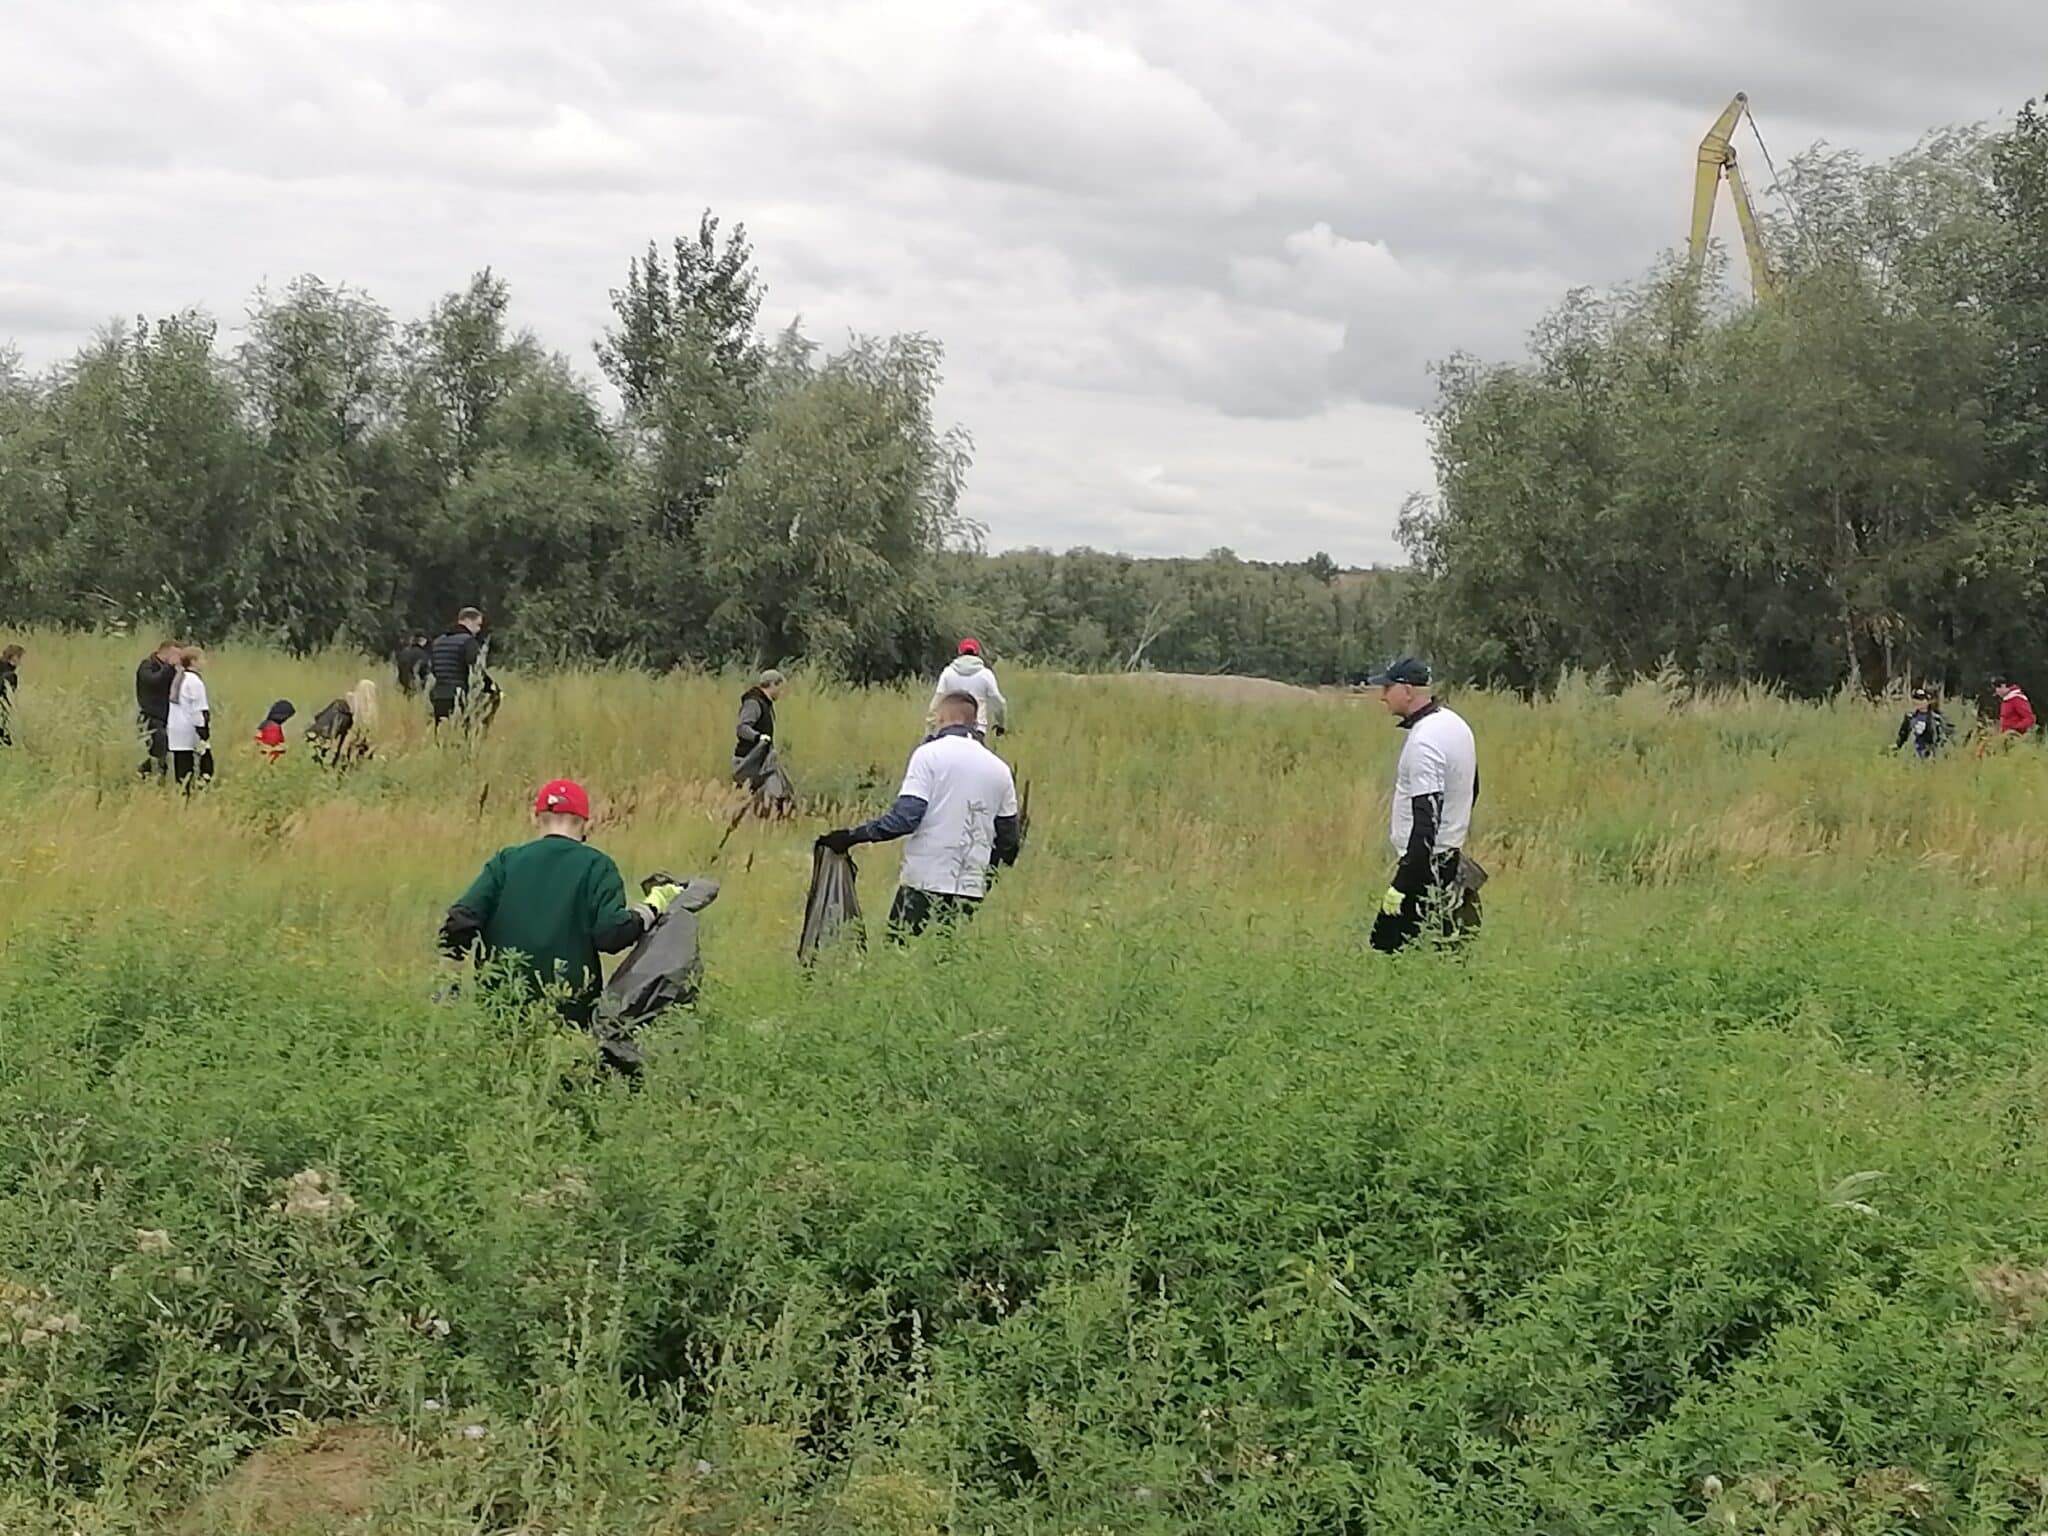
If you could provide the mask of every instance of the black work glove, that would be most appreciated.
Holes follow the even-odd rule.
[[[842,855],[847,854],[856,843],[851,829],[839,829],[828,832],[817,838],[815,846]]]

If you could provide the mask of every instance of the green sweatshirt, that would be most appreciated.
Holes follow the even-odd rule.
[[[444,944],[458,953],[480,939],[485,959],[510,955],[517,971],[536,984],[565,983],[572,997],[563,1010],[574,1022],[587,1023],[603,983],[599,954],[624,949],[641,937],[642,923],[627,905],[623,876],[610,856],[570,837],[546,836],[495,854],[450,911],[443,933]]]

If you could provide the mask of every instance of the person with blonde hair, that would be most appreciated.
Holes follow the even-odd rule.
[[[316,714],[305,734],[318,762],[339,768],[354,766],[369,757],[378,720],[378,691],[376,683],[369,679],[362,679],[343,696],[332,701]]]
[[[190,646],[177,653],[177,671],[171,688],[165,738],[170,755],[175,782],[187,792],[211,782],[216,764],[211,750],[210,701],[203,677],[207,657],[202,647]]]

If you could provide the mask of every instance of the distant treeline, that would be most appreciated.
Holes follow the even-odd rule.
[[[1140,561],[1086,552],[985,557],[958,504],[971,444],[933,419],[941,349],[923,335],[860,339],[827,356],[794,326],[770,339],[756,330],[762,290],[743,228],[723,234],[707,212],[695,234],[630,261],[596,357],[621,404],[613,411],[570,363],[510,324],[507,285],[488,270],[405,325],[363,293],[308,277],[254,298],[240,344],[223,348],[214,320],[198,311],[111,327],[71,359],[37,376],[0,351],[0,625],[161,627],[191,637],[251,636],[301,650],[339,641],[377,651],[473,602],[487,609],[502,647],[528,658],[623,660],[652,666],[803,660],[862,682],[929,667],[962,631],[981,631],[1000,654],[1078,668],[1148,665],[1329,681],[1366,665],[1390,631],[1394,577],[1340,572],[1325,556],[1296,566],[1246,564],[1224,552],[1196,561]]]
[[[940,562],[958,628],[978,627],[999,653],[1082,671],[1132,668],[1261,676],[1308,684],[1341,682],[1361,676],[1402,644],[1408,572],[1398,569],[1342,570],[1325,554],[1290,564],[1256,563],[1221,549],[1199,559],[1136,559],[1081,549],[1060,555],[1031,549],[992,556],[949,554]]]
[[[1445,367],[1434,421],[1438,492],[1409,506],[1403,533],[1423,579],[1416,610],[1435,646],[1457,672],[1526,690],[1548,688],[1566,669],[1640,676],[1670,666],[1705,683],[1760,679],[1812,697],[1846,686],[1874,691],[1921,679],[1974,690],[1999,669],[2048,687],[2048,116],[2030,104],[2007,132],[1944,131],[1885,165],[1817,151],[1792,166],[1767,238],[1782,295],[1777,301],[1719,308],[1678,270],[1611,297],[1574,294],[1535,333],[1529,362],[1498,368],[1458,358]]]

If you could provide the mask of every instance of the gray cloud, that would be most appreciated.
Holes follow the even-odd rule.
[[[487,263],[510,279],[523,320],[586,365],[610,287],[645,240],[690,228],[704,204],[751,227],[770,289],[769,323],[801,313],[818,336],[921,328],[949,345],[948,406],[981,445],[969,500],[997,544],[1093,542],[1152,553],[1230,545],[1246,553],[1388,559],[1401,496],[1427,485],[1427,364],[1458,348],[1503,356],[1568,286],[1628,279],[1683,235],[1693,144],[1733,88],[1748,88],[1780,158],[1817,137],[1884,154],[1933,124],[1995,116],[2048,83],[2048,7],[1952,0],[1931,17],[1917,0],[1737,0],[1704,12],[1679,0],[1433,0],[1428,6],[1359,7],[1354,0],[1175,0],[620,0],[568,14],[553,0],[500,0],[486,11],[450,0],[77,0],[15,8],[0,65],[0,328],[35,362],[63,356],[107,318],[205,304],[232,330],[254,285],[310,270],[364,287],[404,316]]]

